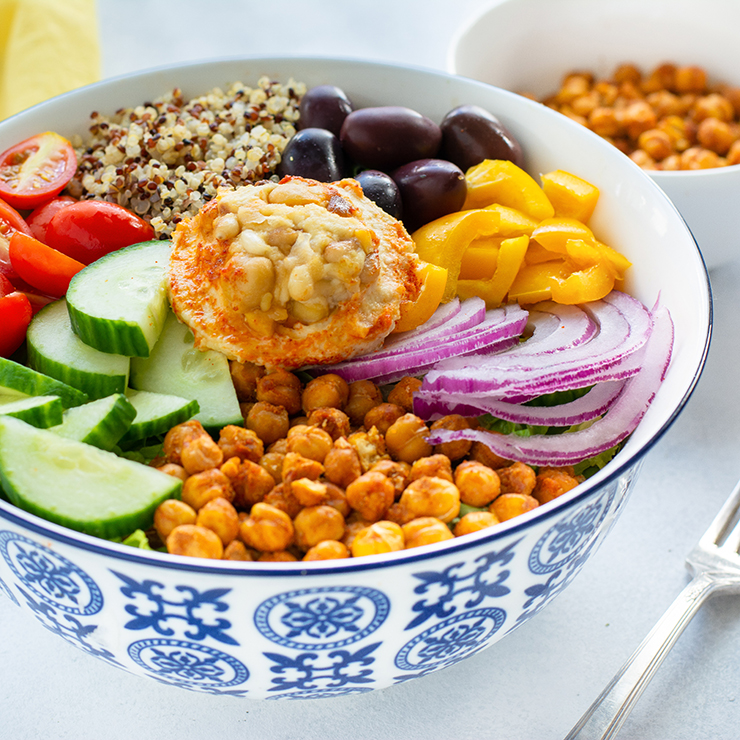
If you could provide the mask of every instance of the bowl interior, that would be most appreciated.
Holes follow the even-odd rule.
[[[562,116],[520,96],[467,79],[425,70],[349,60],[281,58],[224,60],[160,69],[106,81],[72,92],[0,122],[0,149],[33,134],[51,129],[65,135],[84,134],[91,110],[110,114],[120,107],[137,105],[179,86],[187,98],[238,80],[251,86],[264,74],[284,82],[292,78],[311,85],[331,83],[344,89],[357,107],[384,104],[407,105],[438,121],[452,108],[465,102],[481,105],[500,117],[520,140],[526,153],[526,167],[533,176],[556,169],[565,169],[597,185],[602,193],[591,224],[598,237],[623,253],[633,262],[626,288],[650,308],[658,298],[670,310],[675,326],[676,343],[672,367],[645,418],[619,457],[577,491],[581,496],[634,461],[668,426],[687,399],[701,371],[707,350],[711,323],[711,303],[706,270],[694,240],[672,203],[644,172],[602,139]],[[40,521],[31,515],[22,514],[38,526]],[[0,512],[10,505],[0,500]],[[90,544],[92,538],[78,535]]]

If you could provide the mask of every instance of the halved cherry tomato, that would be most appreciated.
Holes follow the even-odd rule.
[[[32,309],[28,297],[16,290],[7,278],[0,274],[0,328],[0,356],[8,358],[19,348],[25,338],[27,329],[32,317]]]
[[[124,207],[105,201],[87,200],[74,203],[58,211],[52,218],[47,227],[47,244],[65,254],[85,264],[89,264],[108,253],[133,244],[153,239],[155,232],[151,225]]]
[[[13,282],[18,277],[11,265],[8,252],[8,242],[13,233],[19,231],[26,234],[31,235],[31,231],[26,222],[18,212],[4,201],[0,199],[0,273]]]
[[[32,209],[55,196],[65,187],[75,173],[77,165],[76,155],[69,141],[54,132],[47,132],[32,137],[19,143],[0,154],[0,197],[4,198],[11,206],[21,209]]]
[[[70,196],[59,196],[48,201],[35,208],[31,213],[26,216],[25,220],[30,229],[31,235],[43,243],[47,244],[47,231],[48,225],[53,217],[60,209],[68,206],[77,201]]]
[[[21,278],[35,288],[48,295],[59,297],[63,296],[67,291],[71,278],[86,266],[81,263],[25,234],[17,232],[10,239],[9,251],[12,266]]]

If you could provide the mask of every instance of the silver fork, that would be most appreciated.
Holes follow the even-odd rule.
[[[685,561],[693,578],[663,615],[637,649],[568,734],[564,740],[608,740],[615,737],[642,693],[668,653],[693,616],[708,597],[720,591],[740,591],[740,521],[736,521],[740,507],[740,481]]]

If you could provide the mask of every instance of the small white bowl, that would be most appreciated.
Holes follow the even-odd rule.
[[[455,34],[448,53],[448,71],[516,92],[529,92],[541,98],[557,90],[564,74],[574,70],[592,71],[596,76],[608,76],[619,63],[630,62],[647,71],[664,62],[704,67],[711,81],[740,85],[740,2],[733,0],[607,0],[500,0],[468,20]],[[674,202],[695,236],[709,269],[740,258],[740,165],[707,170],[685,171],[649,171],[650,175]]]

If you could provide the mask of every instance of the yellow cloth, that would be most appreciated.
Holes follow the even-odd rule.
[[[97,80],[100,75],[100,54],[96,0],[0,0],[0,120],[49,98]]]

